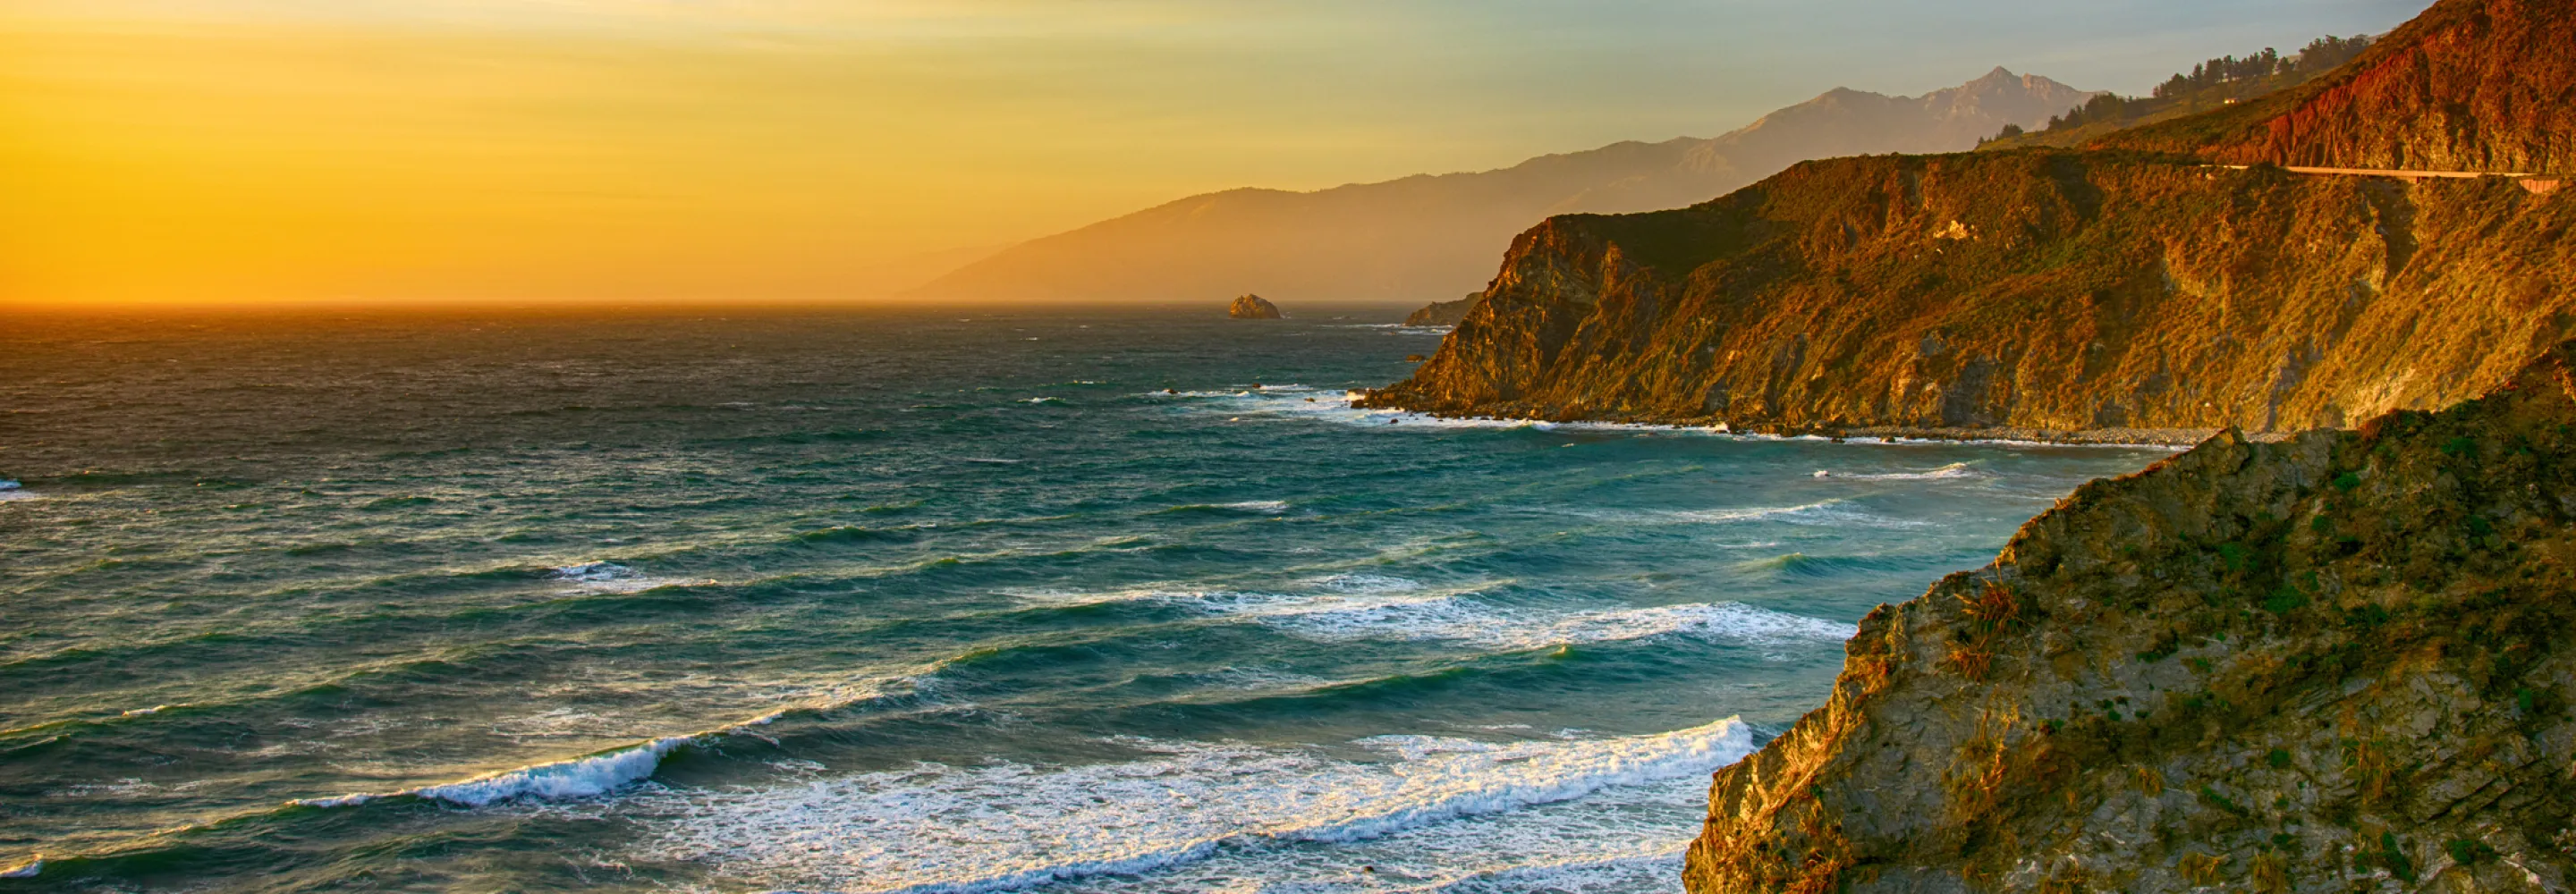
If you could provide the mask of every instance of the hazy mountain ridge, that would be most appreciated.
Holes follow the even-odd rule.
[[[2043,77],[2015,75],[2000,68],[1970,83],[1916,97],[1892,97],[1840,88],[1716,138],[1617,143],[1580,152],[1542,156],[1499,170],[1409,177],[1308,192],[1245,188],[1195,196],[1023,244],[940,277],[914,294],[936,297],[1030,300],[1210,299],[1250,291],[1308,300],[1416,300],[1474,289],[1492,277],[1492,259],[1509,245],[1513,234],[1554,213],[1612,213],[1678,207],[1709,199],[1802,160],[1835,155],[1963,150],[2007,123],[2036,124],[2094,96]]]

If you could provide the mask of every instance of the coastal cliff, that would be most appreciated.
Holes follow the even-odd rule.
[[[2332,72],[2269,97],[2100,138],[2088,150],[2020,149],[1961,155],[1856,157],[1806,163],[1711,202],[1668,212],[1553,217],[1518,237],[1482,301],[1412,378],[1364,396],[1364,404],[1445,414],[1723,424],[1747,430],[2192,442],[2226,426],[2266,435],[2451,404],[2493,388],[2538,350],[2576,332],[2571,193],[2554,180],[2499,177],[2436,179],[2295,173],[2272,164],[2555,172],[2576,140],[2559,109],[2576,82],[2576,4],[2519,0],[2445,0]]]
[[[1828,704],[1713,781],[1709,821],[1686,857],[1690,892],[2243,891],[2563,891],[2576,877],[2576,715],[2576,527],[2576,348],[2557,346],[2486,397],[2438,413],[2394,412],[2349,431],[2319,430],[2267,445],[2228,432],[2135,476],[2091,483],[2023,527],[1991,566],[1951,576],[1903,606],[1882,606],[1862,621]]]
[[[1412,378],[1365,396],[1364,403],[1438,413],[1732,424],[1736,429],[1929,432],[2126,430],[2134,439],[2193,439],[2230,425],[2259,433],[2342,425],[2393,409],[2441,407],[2488,390],[2576,325],[2576,254],[2565,235],[2576,220],[2576,196],[2535,193],[2505,179],[2424,181],[2294,175],[2272,167],[2233,171],[2167,155],[2032,150],[1939,156],[1885,156],[1812,162],[1702,206],[1643,215],[1554,217],[1518,238],[1484,299]]]

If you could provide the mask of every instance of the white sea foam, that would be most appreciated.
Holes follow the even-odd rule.
[[[1043,396],[1025,399],[1025,403],[1042,405],[1045,404],[1063,404],[1067,403],[1063,398],[1048,396]]]
[[[642,591],[682,582],[677,580],[648,576],[630,567],[606,561],[591,561],[556,567],[546,577],[551,580],[567,582],[583,590],[629,593]]]
[[[1290,507],[1288,502],[1280,500],[1253,500],[1216,504],[1216,508],[1227,509],[1273,515],[1284,513]]]
[[[1892,517],[1870,512],[1840,498],[1789,506],[1670,510],[1568,510],[1566,514],[1624,524],[1710,524],[1715,525],[1766,522],[1821,527],[1913,528],[1927,526],[1927,522]]]
[[[1710,641],[1772,645],[1812,641],[1842,642],[1857,633],[1855,625],[1728,602],[1565,611],[1502,605],[1480,597],[1480,591],[1508,581],[1483,581],[1438,588],[1400,577],[1369,574],[1344,574],[1310,580],[1307,591],[1273,592],[1152,586],[1093,592],[1023,591],[1011,595],[1038,604],[1069,607],[1125,603],[1160,603],[1265,626],[1293,636],[1320,641],[1454,641],[1477,649],[1507,651],[1643,639],[1674,634]]]
[[[1376,742],[1392,761],[1360,762],[1234,744],[1136,742],[1153,756],[1122,763],[1051,769],[1011,763],[966,767],[931,765],[757,789],[643,791],[620,806],[646,822],[649,837],[636,848],[648,859],[700,861],[763,885],[858,892],[991,892],[1069,881],[1108,889],[1203,890],[1186,879],[1150,875],[1213,860],[1207,875],[1238,879],[1302,861],[1358,870],[1335,852],[1381,848],[1391,869],[1412,868],[1400,858],[1457,829],[1497,830],[1509,825],[1513,814],[1605,794],[1610,801],[1688,797],[1702,774],[1740,758],[1755,746],[1749,728],[1730,718],[1687,730],[1628,738],[1500,743],[1414,741],[1416,758]],[[1555,825],[1560,836],[1610,852],[1637,848],[1636,810],[1604,810],[1584,821]],[[1649,853],[1616,854],[1616,858],[1659,857],[1687,835],[1685,806],[1656,817],[1658,841]],[[1420,878],[1435,884],[1512,871],[1511,854],[1486,853],[1483,867]]]
[[[1832,478],[1865,480],[1938,480],[1988,477],[1972,468],[1969,463],[1959,461],[1935,469],[1913,472],[1866,473],[1836,472],[1829,474]],[[1828,477],[1828,471],[1820,470],[1815,473],[1815,477]]]

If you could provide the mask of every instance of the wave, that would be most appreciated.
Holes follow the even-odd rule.
[[[1937,480],[1988,477],[1983,473],[1975,471],[1968,462],[1956,462],[1935,469],[1915,472],[1865,473],[1833,472],[1826,470],[1817,470],[1812,477],[1857,480]]]
[[[1366,641],[1454,642],[1480,649],[1508,651],[1634,640],[1673,635],[1716,641],[1771,644],[1807,641],[1843,642],[1858,632],[1855,625],[1728,602],[1566,611],[1505,606],[1479,598],[1480,591],[1508,581],[1478,581],[1464,586],[1432,587],[1402,577],[1349,573],[1308,582],[1319,592],[1284,593],[1235,590],[1193,590],[1150,587],[1091,593],[1026,592],[1020,597],[1056,608],[1147,602],[1171,605],[1214,616],[1260,624],[1294,636],[1326,642]]]
[[[37,494],[23,489],[23,485],[19,481],[10,479],[0,479],[0,502],[20,500],[31,500],[40,498]]]
[[[819,698],[743,720],[692,733],[663,737],[566,759],[484,774],[456,782],[435,784],[379,793],[355,793],[288,801],[289,806],[332,808],[359,806],[387,799],[408,797],[478,807],[517,799],[559,800],[602,796],[653,775],[667,756],[684,748],[702,746],[732,735],[747,734],[792,715],[839,710],[887,697],[887,686],[898,681],[919,684],[921,674],[851,685]]]
[[[1790,506],[1681,510],[1571,511],[1575,515],[1599,520],[1636,524],[1736,524],[1750,522],[1770,522],[1815,527],[1918,528],[1928,526],[1929,522],[1885,516],[1859,508],[1841,498]]]
[[[1068,403],[1064,398],[1049,396],[1041,396],[1026,399],[1020,402],[1036,405],[1063,405]]]
[[[671,585],[690,582],[648,576],[630,567],[607,561],[589,561],[551,568],[544,579],[573,583],[581,589],[617,593],[635,593]],[[697,581],[694,583],[711,583],[711,581]]]
[[[1345,844],[1576,799],[1609,789],[1694,778],[1751,753],[1754,735],[1742,721],[1732,718],[1684,730],[1622,738],[1494,743],[1409,737],[1402,743],[1363,740],[1354,744],[1387,753],[1391,761],[1363,762],[1236,744],[1128,742],[1152,756],[1123,763],[1051,768],[1007,763],[966,768],[933,765],[761,789],[649,791],[622,805],[658,822],[638,848],[653,858],[746,867],[770,883],[880,894],[982,894],[1100,876],[1144,873],[1202,861],[1222,853],[1297,843]]]
[[[1164,513],[1189,513],[1208,512],[1231,513],[1248,513],[1264,515],[1278,515],[1284,513],[1291,505],[1285,500],[1253,500],[1210,504],[1183,504],[1160,511]]]

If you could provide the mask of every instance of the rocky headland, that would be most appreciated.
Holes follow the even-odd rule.
[[[1423,327],[1456,326],[1483,296],[1479,291],[1457,300],[1442,302],[1434,302],[1409,314],[1403,322],[1405,326]]]
[[[1229,306],[1228,315],[1231,319],[1248,320],[1272,320],[1283,319],[1283,315],[1273,303],[1257,295],[1248,294],[1237,297]]]
[[[1517,238],[1483,299],[1413,377],[1367,395],[1365,404],[1444,414],[1726,424],[1738,430],[1987,436],[2002,429],[2084,439],[2104,430],[2162,431],[2155,439],[2188,441],[2218,428],[2273,434],[2350,423],[2394,409],[2436,409],[2492,389],[2535,352],[2576,332],[2571,192],[2516,178],[2443,179],[2296,174],[2273,162],[2342,166],[2490,164],[2553,172],[2573,131],[2536,96],[2562,94],[2563,56],[2530,66],[2470,65],[2479,40],[2500,39],[2499,58],[2574,33],[2568,4],[2447,0],[2333,72],[2266,100],[2158,124],[2090,150],[2031,149],[1955,155],[1858,157],[1809,162],[1710,202],[1669,212],[1552,217]],[[2450,116],[2436,134],[2410,115],[2439,106]],[[2392,115],[2389,128],[2327,123]]]
[[[2576,877],[2576,640],[2576,348],[2556,347],[2484,398],[2437,413],[2398,411],[2349,430],[2317,430],[2265,445],[2228,432],[2135,476],[2091,483],[2023,527],[1991,566],[1950,576],[1910,603],[1881,607],[1862,622],[1827,705],[1714,780],[1710,819],[1688,854],[1685,885],[1695,894],[1758,892],[2564,891]]]

